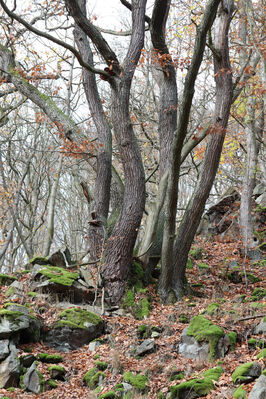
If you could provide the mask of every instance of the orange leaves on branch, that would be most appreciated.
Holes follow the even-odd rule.
[[[72,142],[64,138],[64,143],[60,148],[61,152],[64,156],[69,157],[76,159],[81,158],[85,155],[95,156],[97,148],[95,144],[88,139],[82,138],[84,139],[81,139],[80,143]]]

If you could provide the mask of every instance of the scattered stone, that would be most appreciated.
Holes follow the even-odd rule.
[[[202,316],[194,316],[191,321],[189,325],[183,332],[181,336],[181,339],[178,350],[178,353],[187,358],[198,358],[202,360],[212,360],[217,358],[222,357],[228,352],[230,345],[230,339],[224,332],[221,328]]]
[[[248,397],[248,399],[265,399],[266,397],[266,377],[265,375],[261,375],[255,383]]]
[[[9,354],[10,353],[9,344],[9,340],[7,339],[5,339],[0,341],[0,361],[5,359]]]
[[[51,378],[57,380],[65,381],[65,377],[66,371],[64,367],[63,366],[53,365],[49,367],[48,370],[50,373]]]
[[[40,393],[42,390],[43,381],[43,377],[41,373],[37,371],[37,367],[35,361],[27,371],[23,378],[23,383],[24,389],[32,392],[36,394]]]
[[[53,324],[50,330],[47,334],[45,340],[48,345],[64,352],[65,351],[76,349],[83,345],[88,344],[88,343],[103,334],[104,326],[103,320],[96,314],[80,308],[70,308],[63,311],[59,314],[59,318],[57,322]]]
[[[155,351],[155,349],[156,345],[154,339],[145,339],[140,345],[136,347],[135,354],[137,356],[143,356],[149,353],[151,353]]]
[[[232,375],[232,379],[234,384],[248,383],[252,381],[261,375],[261,368],[260,364],[253,362],[248,362],[236,368]]]
[[[260,325],[257,325],[254,332],[255,334],[259,334],[266,333],[266,317],[264,317],[259,324]]]
[[[15,387],[17,386],[19,380],[20,368],[20,363],[17,354],[18,352],[13,342],[9,342],[9,354],[0,364],[0,388],[4,388]]]
[[[123,376],[123,381],[128,383],[134,388],[138,391],[143,393],[145,392],[147,388],[146,385],[148,381],[148,377],[143,375],[139,374],[134,375],[134,374],[130,372],[126,372]]]
[[[0,339],[6,339],[12,337],[17,339],[20,343],[35,342],[39,341],[40,335],[40,331],[41,325],[39,320],[34,316],[29,313],[29,309],[27,307],[15,304],[7,304],[5,309],[0,309]]]

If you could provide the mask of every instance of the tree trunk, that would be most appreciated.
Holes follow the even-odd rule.
[[[234,7],[233,0],[226,0],[220,7],[214,29],[214,67],[216,87],[216,101],[213,127],[207,147],[204,162],[199,181],[194,194],[188,205],[181,223],[175,243],[174,250],[174,272],[172,276],[172,282],[171,286],[176,298],[180,298],[184,292],[185,280],[185,273],[188,254],[202,216],[206,202],[213,184],[219,164],[221,154],[230,112],[233,91],[232,82],[232,75],[229,57],[228,40],[228,33]]]
[[[165,211],[165,220],[161,259],[162,267],[159,285],[159,292],[163,299],[167,297],[172,285],[173,265],[173,248],[175,233],[175,225],[177,205],[178,195],[178,185],[181,162],[181,153],[183,144],[186,136],[193,96],[195,83],[202,60],[205,46],[207,33],[214,21],[218,6],[220,2],[219,0],[211,0],[206,7],[200,26],[198,27],[193,56],[191,62],[185,81],[182,103],[180,107],[177,129],[173,141],[171,159],[169,170],[168,184]]]
[[[96,178],[94,192],[93,210],[91,208],[92,219],[89,223],[88,239],[89,243],[91,260],[96,260],[101,258],[106,232],[106,224],[108,215],[110,198],[111,177],[112,139],[112,134],[104,113],[96,82],[95,74],[83,68],[83,86],[93,120],[97,130],[98,138]],[[82,57],[89,65],[94,65],[93,56],[89,42],[85,33],[76,25],[74,32],[75,41]],[[86,17],[86,0],[79,0],[80,8]]]

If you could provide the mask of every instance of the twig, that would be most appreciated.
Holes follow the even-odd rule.
[[[262,318],[266,316],[266,314],[260,314],[262,315],[257,315],[249,316],[242,318],[239,319],[234,322],[235,325],[237,322],[253,319],[258,318]]]

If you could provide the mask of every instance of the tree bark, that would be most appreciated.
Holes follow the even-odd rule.
[[[207,6],[200,25],[197,30],[197,34],[194,48],[194,52],[188,72],[185,81],[182,103],[180,107],[177,129],[173,141],[171,155],[171,160],[169,170],[168,184],[165,211],[165,220],[161,259],[162,267],[159,285],[159,294],[165,299],[168,295],[169,289],[171,291],[173,270],[173,248],[175,233],[175,225],[177,205],[178,195],[178,185],[181,162],[181,153],[183,144],[186,136],[193,96],[195,83],[202,60],[205,46],[207,33],[214,21],[220,0],[210,0]]]
[[[232,17],[234,6],[233,0],[227,0],[220,6],[216,22],[214,28],[214,44],[215,48],[214,59],[214,68],[216,88],[216,100],[213,127],[207,147],[204,162],[199,181],[194,194],[188,205],[181,223],[175,243],[174,248],[174,266],[171,287],[176,297],[179,298],[183,295],[185,283],[185,273],[188,254],[202,216],[206,202],[213,184],[219,164],[228,122],[232,100],[233,91],[231,66],[229,58],[228,37],[229,28]],[[163,291],[165,298],[169,291]]]

